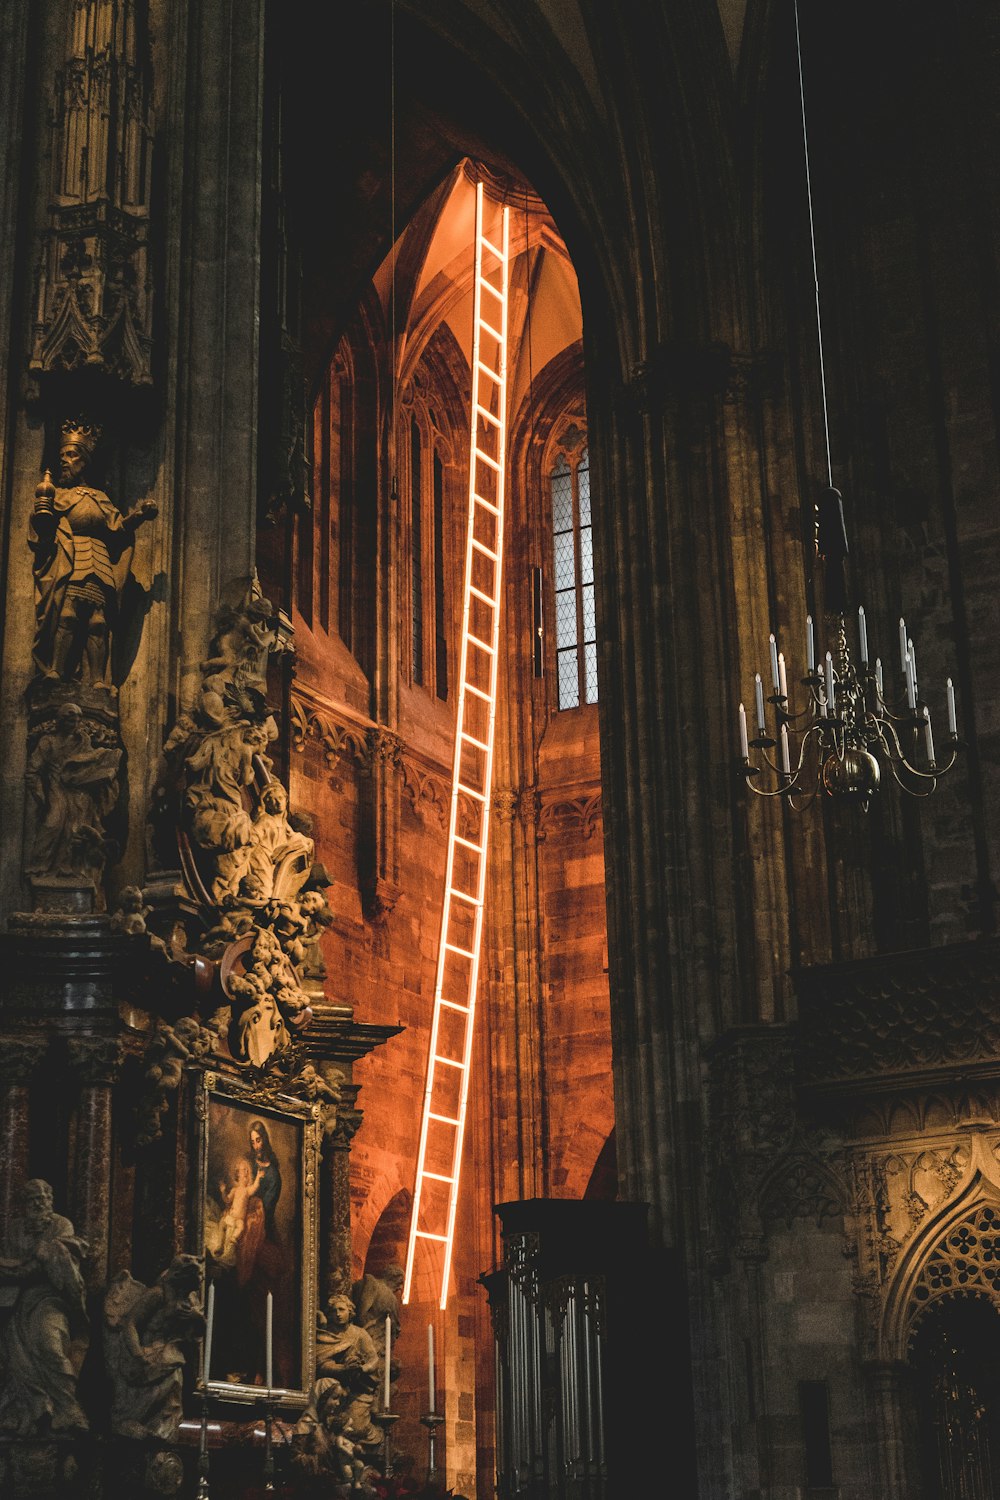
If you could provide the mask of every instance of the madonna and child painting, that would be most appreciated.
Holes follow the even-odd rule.
[[[273,1296],[273,1386],[277,1389],[298,1389],[302,1386],[301,1275],[302,1212],[301,1191],[302,1129],[299,1121],[262,1116],[236,1100],[210,1095],[208,1105],[208,1147],[204,1202],[206,1274],[215,1287],[214,1333],[208,1381],[238,1386],[264,1386],[266,1379],[267,1293]]]

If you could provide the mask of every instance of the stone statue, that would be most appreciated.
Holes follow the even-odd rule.
[[[354,1305],[349,1295],[337,1293],[328,1300],[326,1317],[322,1317],[317,1335],[316,1382],[331,1378],[339,1382],[347,1393],[343,1405],[343,1418],[353,1440],[371,1453],[381,1446],[383,1436],[381,1430],[372,1423],[371,1416],[379,1364],[377,1351],[370,1335],[353,1321]]]
[[[21,1190],[20,1212],[12,1221],[0,1266],[0,1300],[13,1305],[0,1345],[0,1430],[26,1435],[86,1430],[89,1423],[77,1400],[77,1380],[87,1344],[87,1320],[81,1263],[87,1252],[86,1242],[77,1237],[69,1220],[53,1211],[51,1186],[40,1179],[30,1179]]]
[[[368,1333],[376,1350],[379,1364],[377,1389],[380,1394],[384,1391],[384,1379],[386,1344],[385,1319],[389,1317],[394,1348],[400,1331],[399,1301],[398,1296],[405,1279],[403,1270],[398,1264],[392,1263],[386,1267],[380,1277],[368,1272],[352,1286],[352,1295],[358,1324]],[[390,1381],[398,1378],[400,1366],[390,1357]]]
[[[191,1254],[177,1254],[152,1287],[146,1287],[123,1269],[112,1281],[104,1301],[104,1350],[112,1389],[111,1430],[125,1436],[176,1441],[182,1413],[182,1390],[185,1359],[184,1344],[199,1338],[204,1330],[204,1318],[200,1307],[201,1261]]]
[[[337,1127],[339,1110],[342,1098],[341,1085],[343,1081],[343,1073],[337,1066],[328,1062],[321,1064],[322,1072],[313,1063],[308,1061],[303,1063],[294,1082],[295,1087],[309,1102],[320,1105],[320,1117],[324,1135],[332,1134]]]
[[[270,781],[263,787],[259,812],[253,821],[250,866],[268,896],[287,900],[296,896],[310,875],[313,863],[314,840],[292,826],[288,816],[288,793],[279,781]]]
[[[365,1486],[363,1478],[367,1463],[364,1445],[355,1434],[349,1414],[351,1395],[341,1382],[330,1376],[317,1380],[313,1387],[309,1403],[292,1432],[291,1445],[294,1465],[306,1474],[332,1481],[337,1494],[372,1495],[376,1492]]]
[[[66,702],[58,709],[53,729],[40,735],[29,757],[25,782],[36,809],[35,826],[26,866],[28,874],[66,874],[87,873],[97,879],[104,862],[105,842],[104,821],[116,803],[121,750],[115,744],[95,745],[94,732],[77,704]]]
[[[80,482],[85,475],[102,430],[82,419],[63,422],[60,455],[60,488],[54,487],[47,470],[36,492],[28,539],[34,558],[36,630],[33,653],[36,670],[41,676],[91,685],[110,685],[110,646],[122,592],[130,572],[136,527],[158,514],[154,501],[144,500],[124,515],[102,490]]]
[[[147,1145],[158,1139],[162,1133],[162,1118],[167,1108],[170,1093],[176,1091],[180,1084],[185,1064],[206,1056],[219,1037],[217,1031],[203,1026],[195,1017],[185,1016],[170,1024],[160,1018],[146,1046],[144,1058],[144,1086],[139,1106],[137,1138],[140,1145]]]

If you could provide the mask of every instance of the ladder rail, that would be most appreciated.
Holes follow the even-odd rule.
[[[498,249],[483,233],[483,184],[476,184],[476,214],[468,516],[456,723],[444,888],[427,1065],[402,1302],[410,1301],[417,1240],[435,1241],[444,1245],[439,1304],[444,1310],[450,1273],[470,1084],[475,1014],[483,930],[496,714],[506,468],[506,359],[508,324],[509,209],[502,206],[502,249]],[[448,1185],[444,1232],[421,1224],[424,1181]],[[431,1123],[452,1131],[450,1171],[428,1169],[427,1162]],[[444,1056],[440,1049],[441,1020],[445,1012],[465,1017],[460,1059],[454,1055],[456,1036]],[[437,1105],[434,1097],[441,1067],[459,1075],[458,1105]],[[478,835],[468,838],[458,832],[462,795],[471,796],[479,808]],[[466,694],[486,708],[486,738],[465,728]],[[453,904],[457,900],[466,929],[471,911],[472,935],[470,948],[452,938]],[[452,954],[468,965],[467,983],[445,985],[446,966]],[[494,572],[489,592],[473,583],[475,556],[485,557]],[[481,758],[479,789],[463,771],[463,757],[469,752]],[[500,288],[487,280],[482,269],[484,250],[499,261]],[[478,667],[488,662],[488,690],[470,676],[470,647],[475,649]],[[495,534],[490,547],[477,533],[479,517],[493,517]],[[482,288],[492,293],[491,318],[499,312],[500,330],[483,316]],[[497,411],[490,411],[480,400],[480,375],[492,382],[490,394]],[[481,445],[480,424],[496,438],[495,459]],[[465,850],[466,862],[461,888],[455,878],[456,850]],[[494,370],[483,356],[482,333],[494,340]],[[496,499],[490,502],[482,492],[482,470],[488,471]],[[491,615],[488,642],[479,635],[483,614]],[[474,605],[479,608],[475,633],[471,628]]]

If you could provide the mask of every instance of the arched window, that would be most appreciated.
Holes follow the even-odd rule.
[[[588,450],[584,449],[574,466],[560,452],[550,471],[549,479],[552,513],[557,684],[559,709],[567,709],[598,701],[596,629],[591,511]]]
[[[448,698],[448,633],[451,601],[447,600],[447,502],[445,465],[439,447],[441,441],[439,417],[424,400],[410,415],[409,442],[410,513],[409,522],[410,584],[410,658],[412,682],[434,692],[442,701]]]

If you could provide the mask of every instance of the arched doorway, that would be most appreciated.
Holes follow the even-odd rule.
[[[961,1293],[933,1301],[917,1322],[910,1348],[925,1500],[992,1500],[1000,1491],[1000,1310],[984,1295]]]

